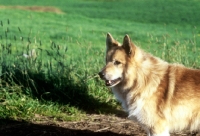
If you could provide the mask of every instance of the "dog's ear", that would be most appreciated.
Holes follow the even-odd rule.
[[[130,37],[127,35],[125,35],[123,42],[122,48],[123,47],[124,48],[126,53],[128,54],[126,55],[130,55],[129,56],[134,54],[134,46],[131,41]]]
[[[114,46],[120,46],[118,42],[114,39],[110,33],[107,33],[106,43],[107,49],[109,49]]]

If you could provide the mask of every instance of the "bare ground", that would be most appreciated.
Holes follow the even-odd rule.
[[[56,121],[50,118],[44,117],[40,117],[40,121],[30,122],[21,121],[1,120],[0,118],[0,122],[5,122],[0,124],[0,136],[9,136],[13,135],[18,136],[36,136],[34,135],[41,136],[61,136],[59,135],[74,136],[107,136],[146,136],[145,132],[144,132],[138,124],[125,118],[126,117],[120,117],[105,115],[88,114],[86,118],[80,121],[76,122]],[[197,134],[193,133],[185,132],[179,132],[181,133],[176,133],[170,135],[172,136],[194,136]]]

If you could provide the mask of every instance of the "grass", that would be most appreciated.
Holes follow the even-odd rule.
[[[199,18],[199,3],[194,0],[190,1],[182,0],[173,1],[155,0],[150,1],[144,0],[127,1],[121,0],[108,1],[102,0],[80,0],[56,1],[50,0],[47,4],[44,0],[36,1],[27,0],[11,1],[6,1],[0,0],[2,5],[13,6],[17,5],[28,6],[34,5],[41,6],[53,6],[62,10],[64,13],[39,12],[8,8],[0,9],[1,22],[0,23],[0,103],[0,117],[5,118],[31,120],[38,115],[50,116],[56,119],[67,120],[73,120],[78,119],[86,113],[95,113],[114,114],[118,108],[118,104],[109,90],[97,76],[98,72],[104,64],[105,36],[108,31],[119,41],[122,41],[124,35],[129,34],[133,41],[139,46],[157,56],[169,62],[179,62],[191,67],[200,68],[199,57]],[[23,54],[30,55],[30,51],[35,49],[37,57],[33,55],[26,59]]]

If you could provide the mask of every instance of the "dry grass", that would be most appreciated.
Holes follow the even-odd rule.
[[[51,6],[8,6],[0,5],[0,9],[13,9],[26,10],[38,12],[48,12],[60,14],[61,14],[65,13],[63,12],[58,8]]]

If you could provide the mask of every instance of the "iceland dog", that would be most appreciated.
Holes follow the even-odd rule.
[[[99,73],[100,78],[104,80],[106,85],[112,89],[112,91],[116,97],[122,104],[122,106],[127,113],[129,118],[139,123],[146,131],[148,136],[169,136],[171,132],[187,129],[191,131],[197,131],[200,126],[200,70],[193,69],[177,64],[170,64],[146,52],[134,45],[128,35],[125,35],[122,45],[117,41],[108,32],[106,42],[106,64]]]

